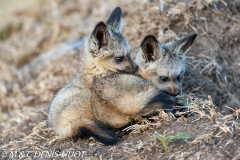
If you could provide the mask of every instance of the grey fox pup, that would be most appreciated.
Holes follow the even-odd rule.
[[[185,55],[189,50],[197,34],[193,34],[174,42],[164,44],[160,44],[154,36],[150,35],[144,38],[141,44],[138,59],[139,68],[138,75],[122,74],[117,74],[101,78],[95,77],[93,85],[93,89],[92,99],[94,115],[97,119],[106,125],[115,128],[120,128],[126,125],[134,118],[138,116],[148,116],[157,113],[157,109],[172,109],[172,105],[174,105],[174,98],[158,90],[164,91],[172,95],[180,94],[182,77],[185,71]]]
[[[96,25],[92,33],[86,40],[84,48],[84,53],[82,54],[79,72],[73,80],[58,92],[50,104],[48,112],[48,123],[55,131],[59,135],[64,137],[83,136],[92,136],[97,140],[105,144],[115,144],[119,139],[112,133],[105,129],[106,127],[99,122],[95,120],[91,105],[91,91],[93,78],[96,76],[102,77],[116,73],[134,73],[137,71],[137,67],[130,57],[130,48],[128,42],[122,34],[122,14],[121,10],[118,6],[112,12],[106,23],[100,22]]]
[[[185,55],[190,49],[197,35],[198,34],[194,33],[179,40],[174,42],[170,42],[165,44],[160,44],[154,36],[150,35],[145,37],[140,47],[140,51],[137,56],[136,62],[139,66],[138,75],[145,79],[154,84],[162,91],[166,92],[171,95],[176,96],[182,92],[182,79],[185,72],[185,61],[186,57]]]

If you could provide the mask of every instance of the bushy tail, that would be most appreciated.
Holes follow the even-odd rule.
[[[101,123],[99,122],[92,122],[94,123],[88,126],[80,127],[78,130],[78,136],[83,137],[93,137],[98,141],[106,145],[115,145],[120,139],[106,127]]]

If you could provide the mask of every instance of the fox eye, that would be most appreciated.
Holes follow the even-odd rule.
[[[115,59],[117,63],[119,63],[123,62],[124,58],[123,56],[121,57],[116,57]]]
[[[166,82],[168,79],[168,77],[162,76],[160,76],[160,80],[163,82]]]
[[[184,75],[180,75],[178,76],[177,77],[177,81],[181,81],[181,80],[183,76]]]

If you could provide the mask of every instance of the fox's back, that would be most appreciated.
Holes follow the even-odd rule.
[[[49,108],[48,121],[48,122],[51,126],[55,125],[53,123],[57,121],[54,121],[58,118],[59,114],[60,113],[65,111],[63,110],[84,110],[83,114],[87,108],[83,106],[89,106],[90,104],[91,90],[87,87],[84,84],[84,83],[78,80],[76,76],[72,81],[62,88],[57,94],[53,100]]]
[[[153,85],[145,80],[135,75],[125,74],[119,74],[101,78],[96,78],[94,81],[92,91],[92,98],[91,98],[93,109],[93,113],[96,118],[109,126],[114,128],[118,128],[122,127],[131,121],[132,117],[138,116],[140,110],[144,107],[147,102],[151,99],[158,93],[158,89]]]

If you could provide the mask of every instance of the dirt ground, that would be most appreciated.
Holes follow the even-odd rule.
[[[39,0],[34,4],[28,5],[24,8],[14,10],[11,15],[11,21],[0,29],[0,159],[135,159],[220,159],[227,159],[240,160],[240,155],[240,76],[240,1],[234,0],[133,0],[112,1],[108,0],[71,0],[67,1],[59,0]],[[157,116],[139,120],[136,124],[115,133],[123,139],[115,146],[105,146],[97,142],[92,138],[84,138],[74,142],[70,139],[63,139],[54,134],[53,130],[46,125],[47,109],[54,95],[57,91],[74,77],[78,70],[79,56],[82,52],[84,39],[93,29],[96,23],[100,21],[106,21],[110,13],[117,6],[121,6],[123,13],[123,33],[131,45],[133,59],[144,36],[151,34],[155,35],[161,43],[175,40],[194,32],[199,33],[187,57],[187,71],[184,78],[183,90],[184,94],[179,99],[190,102],[186,110],[190,117],[169,115],[161,113]],[[178,140],[170,143],[170,152],[165,152],[160,141],[152,136],[155,131],[165,136],[174,135],[180,131],[189,134],[190,138],[186,140]]]

